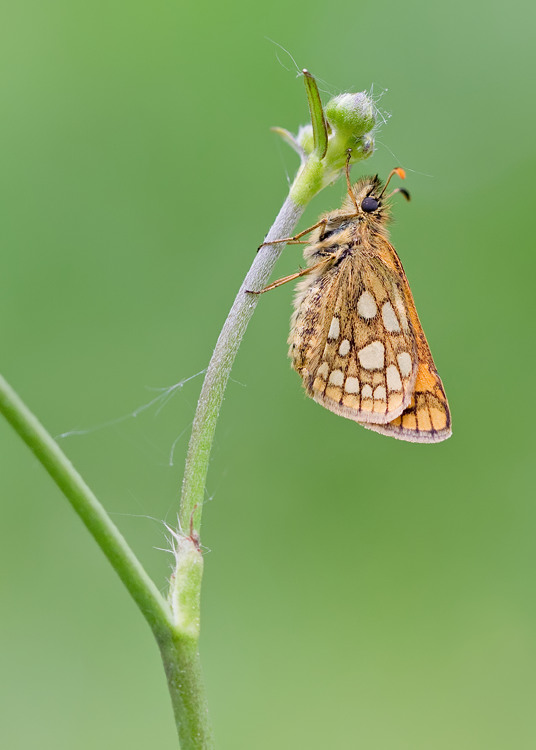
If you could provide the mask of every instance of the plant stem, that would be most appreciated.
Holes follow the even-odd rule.
[[[259,296],[248,292],[263,289],[285,245],[268,243],[291,236],[305,208],[314,195],[340,175],[348,159],[354,162],[369,157],[373,150],[374,106],[366,95],[345,95],[330,102],[333,119],[342,121],[342,133],[327,122],[315,78],[304,69],[304,78],[312,125],[301,129],[296,139],[286,130],[276,129],[300,156],[301,164],[287,197],[263,244],[255,257],[224,324],[207,370],[196,410],[186,461],[179,512],[179,530],[175,535],[176,569],[171,581],[169,596],[176,623],[193,623],[195,644],[199,629],[199,604],[203,560],[198,546],[210,455],[217,422],[229,376],[241,341],[259,300]],[[199,662],[193,660],[186,664],[177,687],[178,698],[173,698],[176,685],[172,672],[166,669],[174,706],[184,704],[183,713],[188,710],[189,700],[187,678],[193,676],[195,685],[200,684]],[[185,744],[185,748],[212,748],[211,734],[207,734],[203,744]],[[205,705],[199,697],[196,717],[202,721]],[[180,723],[181,712],[176,712],[181,742],[183,737]],[[171,664],[176,665],[177,659],[171,658]],[[195,726],[188,731],[197,731]]]
[[[158,641],[173,627],[171,610],[118,529],[88,486],[54,440],[0,374],[0,411],[38,459],[65,495],[117,573],[138,606]]]
[[[161,653],[174,712],[181,750],[214,750],[214,741],[208,711],[208,705],[204,689],[197,639],[179,636],[170,634],[170,637],[160,644]]]
[[[305,208],[314,195],[338,177],[345,165],[349,152],[353,161],[367,158],[373,151],[374,106],[365,93],[358,95],[344,95],[328,103],[333,117],[342,123],[342,132],[338,133],[331,124],[329,130],[316,81],[308,71],[303,70],[311,120],[309,139],[307,129],[296,139],[287,131],[280,128],[275,129],[300,155],[302,162],[289,194],[265,240],[268,242],[290,236]],[[258,290],[266,285],[271,272],[283,248],[283,244],[263,245],[254,260],[244,282],[240,288],[219,337],[205,376],[195,415],[186,461],[179,513],[180,528],[185,533],[189,530],[199,536],[210,454],[218,418],[230,372],[244,333],[258,303],[258,295],[248,294],[246,290]]]
[[[187,583],[201,580],[202,558],[196,546],[190,543],[190,554],[183,555],[182,562],[188,569],[181,573],[181,585],[186,593],[186,603],[178,613],[164,599],[124,538],[93,493],[51,436],[0,374],[0,411],[31,450],[67,498],[117,573],[138,606],[152,630],[159,645],[165,669],[182,750],[211,750],[213,744],[197,646],[198,636],[198,602],[199,586],[189,595]]]
[[[246,290],[258,290],[266,285],[275,264],[283,248],[282,244],[262,246],[255,258],[236,297],[216,344],[205,378],[198,403],[186,460],[179,517],[181,529],[188,530],[192,521],[193,529],[199,533],[209,460],[217,421],[231,369],[243,336],[259,300],[259,295],[248,294]],[[288,196],[266,238],[266,242],[291,235],[305,207],[297,204]]]

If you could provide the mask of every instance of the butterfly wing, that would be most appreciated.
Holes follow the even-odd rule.
[[[402,265],[394,249],[387,240],[381,238],[375,246],[373,254],[353,253],[339,263],[304,280],[298,287],[289,341],[293,365],[302,377],[306,392],[318,402],[335,413],[354,420],[375,431],[411,442],[438,442],[451,436],[451,419],[446,396],[431,355]]]
[[[329,269],[303,281],[298,288],[289,341],[293,365],[302,377],[306,392],[318,402],[335,413],[362,423],[387,424],[403,413],[411,402],[418,369],[417,342],[404,302],[404,294],[398,275],[381,261],[370,255],[353,253]]]

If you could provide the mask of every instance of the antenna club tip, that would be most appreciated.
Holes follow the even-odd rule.
[[[396,167],[393,171],[402,179],[405,179],[406,177],[406,173],[404,169],[400,167]]]

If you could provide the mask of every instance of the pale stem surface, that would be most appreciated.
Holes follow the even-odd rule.
[[[182,636],[170,634],[169,638],[159,644],[172,703],[181,750],[214,750],[214,740],[208,710],[208,705],[205,692],[197,640]]]
[[[259,250],[239,291],[216,344],[201,391],[196,412],[186,461],[179,518],[182,530],[187,533],[192,519],[194,529],[199,532],[210,454],[217,421],[231,369],[243,336],[259,300],[259,295],[249,294],[245,290],[259,290],[266,285],[276,262],[282,251],[284,244],[265,245]],[[298,205],[288,196],[266,238],[266,242],[291,236],[296,225],[306,205]]]

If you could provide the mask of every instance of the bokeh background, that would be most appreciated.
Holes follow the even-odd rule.
[[[163,388],[202,372],[242,278],[286,194],[297,159],[268,127],[278,124],[294,131],[308,119],[304,88],[291,59],[271,38],[319,77],[324,96],[373,87],[386,118],[372,159],[353,173],[386,172],[397,163],[406,167],[413,201],[396,205],[392,237],[402,259],[453,411],[454,437],[442,445],[409,445],[364,430],[307,400],[285,353],[292,289],[287,286],[263,298],[240,350],[220,420],[208,484],[202,542],[208,547],[203,594],[202,656],[215,732],[220,750],[363,748],[367,750],[522,750],[536,747],[536,646],[534,440],[534,114],[534,4],[515,2],[384,2],[218,3],[25,0],[4,3],[0,33],[0,210],[1,214],[0,339],[3,372],[54,435],[80,430],[61,442],[163,590],[170,570],[162,521],[174,523],[185,451],[202,376],[189,380],[164,407],[134,414]],[[102,555],[56,487],[7,425],[0,421],[1,746],[11,750],[113,748],[172,750],[177,744],[163,672],[148,628]],[[340,205],[343,181],[316,197],[299,226],[312,224],[320,212]],[[276,269],[277,277],[298,268],[301,249],[287,248]]]

